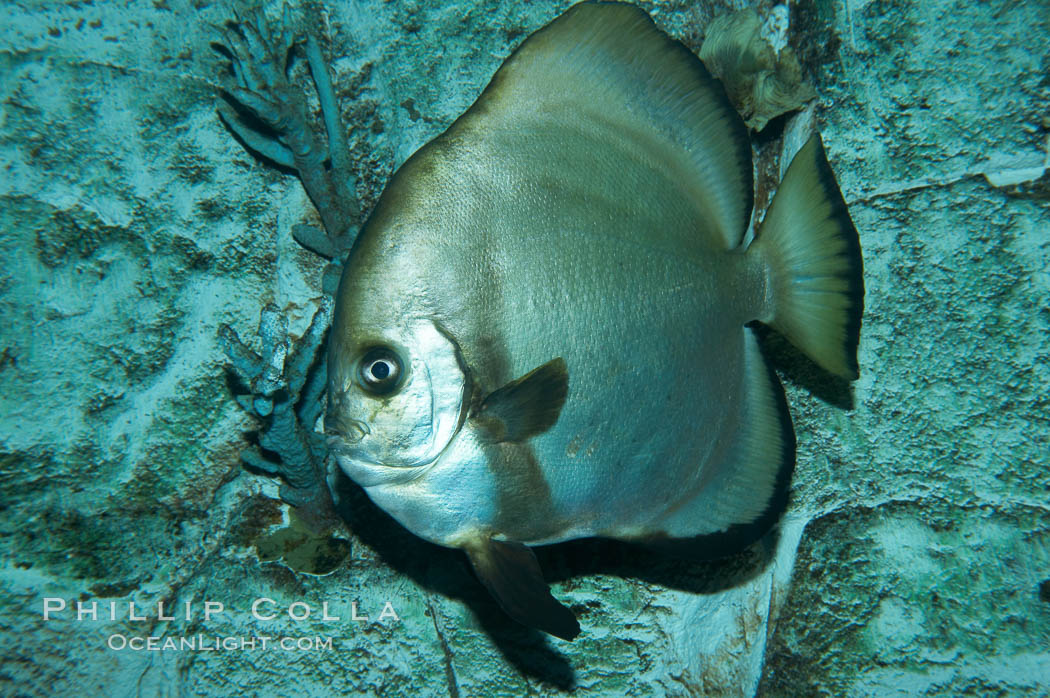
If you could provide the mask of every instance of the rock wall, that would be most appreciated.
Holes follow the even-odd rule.
[[[333,482],[345,523],[319,533],[278,499],[278,481],[240,462],[256,424],[234,400],[217,332],[224,323],[250,339],[266,303],[284,312],[293,336],[303,333],[320,302],[323,261],[292,241],[291,226],[318,220],[297,179],[248,154],[215,116],[217,88],[228,78],[217,25],[252,10],[247,3],[11,2],[0,9],[0,249],[0,547],[0,691],[7,695],[447,694],[452,695],[882,695],[1042,694],[1050,689],[1050,486],[1046,387],[1050,382],[1050,187],[1046,173],[1050,124],[1050,12],[1045,3],[803,0],[789,4],[788,40],[819,97],[804,118],[774,120],[756,140],[761,190],[805,118],[816,119],[862,240],[867,290],[858,382],[851,388],[828,379],[773,335],[764,339],[784,378],[800,444],[791,504],[778,536],[723,563],[688,564],[603,543],[579,542],[539,551],[544,568],[580,618],[584,633],[569,645],[506,621],[457,552],[432,547],[397,527],[344,478]],[[512,48],[568,4],[366,2],[292,4],[295,24],[316,34],[331,64],[364,211],[369,209],[394,168],[463,112]],[[747,3],[642,3],[660,25],[697,51],[711,18]],[[197,649],[117,650],[123,637],[197,641]],[[266,636],[268,648],[201,649]],[[312,95],[302,59],[291,74]],[[67,606],[43,621],[44,598]],[[205,617],[207,601],[224,603],[224,612]],[[75,619],[78,600],[98,618]],[[290,650],[276,645],[283,636],[304,642]]]

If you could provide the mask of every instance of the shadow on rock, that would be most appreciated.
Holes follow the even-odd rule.
[[[780,370],[789,382],[805,389],[825,402],[842,409],[850,410],[854,409],[854,398],[849,380],[830,373],[819,366],[793,345],[783,336],[763,325],[756,323],[750,326],[756,333],[763,353],[776,369]]]
[[[553,646],[553,641],[545,634],[517,623],[506,615],[477,579],[464,553],[429,543],[411,533],[373,503],[359,486],[340,475],[336,484],[338,511],[360,541],[371,548],[396,571],[409,577],[422,588],[465,603],[507,660],[523,674],[563,690],[574,689],[576,678],[567,656]],[[669,588],[701,594],[713,594],[738,586],[759,575],[773,557],[777,535],[775,530],[743,551],[717,560],[683,558],[683,550],[669,551],[603,539],[586,539],[534,548],[547,580],[552,583],[592,575],[606,575],[636,579]],[[581,618],[586,633],[586,609],[573,608]]]

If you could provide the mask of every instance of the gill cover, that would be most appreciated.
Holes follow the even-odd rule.
[[[363,485],[376,484],[361,481],[359,474],[348,472],[360,466],[385,466],[389,468],[415,468],[432,463],[451,441],[463,421],[468,383],[455,342],[432,319],[415,317],[407,319],[386,337],[348,347],[333,344],[330,362],[329,409],[325,419],[326,432],[332,435],[332,448],[342,467]],[[399,372],[396,383],[376,389],[375,375],[386,378],[388,370]],[[397,365],[376,367],[377,356],[381,362],[396,359]]]

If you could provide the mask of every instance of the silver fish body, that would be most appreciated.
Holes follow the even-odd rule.
[[[768,321],[803,347],[835,345],[810,354],[833,371],[852,375],[859,319],[859,247],[817,138],[804,149],[782,188],[802,193],[777,196],[758,243],[740,245],[751,214],[752,176],[746,130],[700,62],[630,5],[587,4],[577,6],[533,36],[505,63],[478,101],[450,129],[416,153],[394,176],[351,252],[341,282],[330,343],[328,432],[340,466],[380,506],[414,533],[433,542],[466,550],[481,578],[512,616],[563,637],[573,637],[575,619],[549,595],[527,546],[597,536],[628,540],[688,539],[747,529],[751,538],[767,529],[783,507],[794,459],[794,438],[779,384],[762,357],[748,322]],[[802,221],[824,226],[826,238],[811,244],[830,272],[815,274],[809,250],[791,231]],[[831,298],[794,320],[793,284],[811,283],[824,277],[823,285],[794,296]],[[515,588],[518,579],[531,579],[529,592]]]

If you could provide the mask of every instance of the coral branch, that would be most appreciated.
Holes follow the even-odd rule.
[[[308,35],[306,41],[306,54],[317,91],[328,137],[330,155],[333,169],[345,175],[334,180],[335,192],[340,202],[346,209],[346,214],[354,219],[359,216],[360,210],[353,192],[355,185],[351,171],[349,152],[327,66],[321,54],[320,48],[312,35]]]
[[[217,106],[220,118],[247,149],[278,165],[295,170],[321,218],[325,230],[302,224],[293,226],[292,236],[304,247],[329,260],[338,260],[350,247],[356,235],[360,209],[345,136],[329,71],[316,38],[305,36],[306,57],[319,100],[327,144],[312,129],[305,95],[288,80],[289,60],[297,39],[285,6],[278,33],[271,32],[261,14],[231,22],[220,30],[225,41],[214,46],[228,58],[235,83],[223,90],[224,101]],[[327,444],[312,428],[323,412],[326,375],[322,349],[330,323],[338,264],[332,262],[325,270],[322,285],[324,296],[305,334],[292,343],[287,336],[287,319],[272,303],[262,309],[258,331],[261,355],[249,348],[228,325],[219,329],[220,342],[230,362],[229,369],[248,391],[236,397],[240,405],[260,421],[257,446],[244,451],[241,458],[254,470],[282,477],[281,498],[298,508],[300,516],[319,532],[334,520],[331,495],[326,480]]]
[[[305,510],[300,513],[322,527],[332,518],[331,501],[325,480],[325,445],[306,425],[312,425],[323,409],[324,363],[317,361],[331,317],[332,300],[324,297],[307,330],[294,344],[290,354],[286,318],[271,304],[262,309],[258,333],[264,347],[261,356],[246,346],[231,327],[223,324],[219,330],[220,342],[230,362],[229,369],[249,390],[250,398],[240,403],[261,421],[257,447],[245,451],[241,456],[250,467],[272,475],[280,475],[284,481],[281,488],[282,499]],[[272,461],[266,454],[274,454],[280,462]]]
[[[244,126],[237,117],[234,111],[225,105],[221,105],[218,110],[221,119],[247,146],[251,150],[283,167],[294,168],[294,155],[280,143],[266,138],[256,132]]]
[[[327,146],[314,132],[308,117],[310,112],[303,91],[290,83],[287,74],[291,53],[297,41],[291,27],[290,15],[285,7],[279,32],[273,34],[261,16],[229,23],[222,31],[223,42],[214,45],[229,59],[235,83],[223,90],[224,103],[217,105],[222,120],[250,151],[279,165],[295,170],[322,220],[329,245],[309,245],[310,249],[333,260],[347,250],[354,239],[361,210],[355,192],[356,185],[339,110],[328,69],[316,38],[305,35],[306,57],[318,96],[327,138]]]

